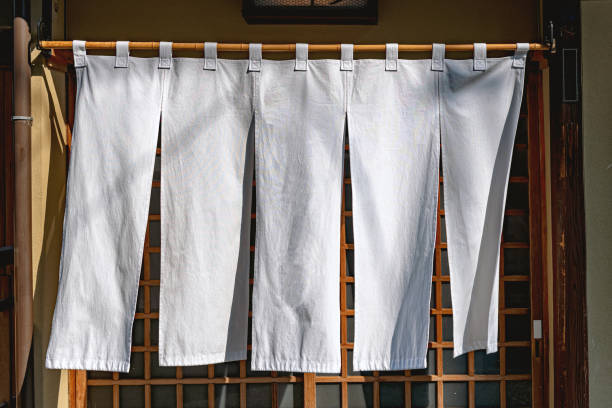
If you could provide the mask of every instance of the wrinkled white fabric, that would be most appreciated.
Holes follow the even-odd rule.
[[[348,109],[355,260],[355,332],[353,365],[356,370],[405,370],[425,367],[429,327],[430,299],[435,242],[439,160],[438,73],[431,70],[430,60],[398,60],[396,66],[397,71],[385,71],[385,60],[360,60],[355,62],[353,90]]]
[[[79,56],[74,62],[86,62],[86,66],[76,68],[77,90],[74,132],[68,178],[58,293],[46,362],[47,368],[97,370],[127,372],[129,368],[132,325],[135,311],[159,125],[163,81],[167,70],[158,69],[158,58],[129,58],[129,68],[115,68],[115,56]]]
[[[249,266],[253,143],[247,143],[252,116],[252,76],[247,71],[247,60],[216,60],[215,68],[201,59],[175,58],[169,73],[168,90],[164,100],[162,123],[161,242],[161,271],[159,355],[160,364],[173,366],[198,365],[246,359],[249,291]]]
[[[253,308],[252,370],[267,370],[318,372],[339,372],[341,367],[339,301],[340,220],[341,200],[343,134],[345,120],[345,80],[352,73],[340,70],[340,62],[336,60],[308,61],[307,71],[295,71],[295,61],[264,61],[259,74],[259,99],[256,109],[256,242]]]
[[[445,211],[453,316],[454,356],[473,350],[486,349],[488,353],[497,351],[498,318],[499,262],[501,232],[511,160],[523,92],[525,54],[522,54],[522,66],[513,66],[513,57],[486,59],[486,71],[475,71],[473,60],[446,60],[444,72],[440,75],[440,105]]]
[[[307,47],[299,45],[298,61],[262,61],[260,44],[250,46],[250,61],[217,60],[213,42],[206,46],[206,59],[171,59],[171,45],[163,42],[162,58],[132,58],[125,43],[118,43],[116,56],[86,56],[76,47],[77,85],[76,118],[68,183],[59,288],[46,364],[50,368],[127,371],[160,115],[162,132],[160,355],[161,365],[200,365],[246,358],[250,211],[253,143],[255,151],[257,210],[253,318],[252,370],[339,372],[341,367],[339,298],[340,222],[344,128],[347,122],[351,160],[356,283],[354,365],[355,370],[396,370],[425,368],[429,319],[429,303],[435,239],[440,139],[442,147],[447,237],[453,308],[455,356],[474,349],[497,350],[499,246],[511,157],[522,97],[526,51],[522,48],[516,57],[484,59],[480,44],[478,61],[443,60],[443,45],[436,45],[436,60],[397,60],[397,48],[392,44],[385,60],[352,60],[352,45],[342,44],[342,60],[308,60]]]

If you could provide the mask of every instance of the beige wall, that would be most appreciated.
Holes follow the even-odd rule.
[[[610,315],[612,308],[612,218],[610,214],[612,207],[612,81],[610,77],[612,71],[612,0],[597,1],[596,0],[581,1],[582,25],[582,56],[584,163],[587,257],[587,312],[588,316],[590,404],[592,408],[609,407],[612,388],[612,319]]]
[[[379,24],[374,26],[262,25],[247,25],[241,15],[241,0],[185,0],[179,1],[155,0],[145,1],[107,0],[72,1],[67,0],[68,8],[67,36],[73,39],[104,40],[149,40],[242,42],[247,41],[274,42],[345,42],[362,43],[401,42],[408,43],[496,41],[501,42],[534,41],[538,39],[537,15],[539,2],[531,0],[498,1],[482,0],[433,0],[427,1],[379,0]]]
[[[245,42],[332,42],[373,43],[396,42],[407,43],[456,42],[517,42],[538,41],[538,1],[528,0],[501,1],[479,0],[434,0],[423,2],[400,0],[380,0],[379,24],[375,26],[263,25],[247,25],[241,15],[241,0],[188,0],[177,2],[164,0],[138,1],[116,0],[92,0],[86,1],[66,0],[67,14],[67,39],[102,40],[151,40]],[[35,304],[35,372],[37,407],[66,407],[67,395],[66,374],[44,369],[44,356],[48,339],[57,286],[65,181],[65,152],[62,141],[64,137],[64,82],[62,76],[42,68],[38,59],[32,82],[33,124],[33,216]],[[63,35],[63,0],[54,0],[54,17],[56,21],[53,36],[60,39]]]

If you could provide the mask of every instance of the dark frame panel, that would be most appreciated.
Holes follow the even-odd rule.
[[[549,56],[550,75],[550,145],[552,250],[553,286],[554,403],[556,407],[580,408],[589,406],[588,383],[588,358],[586,296],[586,259],[583,160],[581,120],[582,106],[580,99],[571,102],[565,101],[563,96],[564,82],[563,61],[564,49],[575,49],[580,59],[580,2],[576,0],[544,0],[543,5],[544,22],[554,22],[558,51]],[[580,78],[580,64],[577,65],[576,76]],[[579,88],[575,94],[581,95]]]
[[[250,24],[356,24],[373,25],[377,24],[378,16],[378,0],[367,0],[367,5],[362,8],[356,8],[336,6],[257,6],[254,0],[243,0],[242,5],[242,13],[245,20]]]

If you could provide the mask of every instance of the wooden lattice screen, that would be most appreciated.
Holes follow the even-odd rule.
[[[345,173],[342,209],[340,292],[342,370],[341,375],[249,371],[250,361],[192,367],[159,367],[158,362],[158,320],[160,273],[160,145],[158,149],[137,309],[134,323],[131,368],[129,374],[70,371],[70,393],[73,406],[108,407],[281,407],[499,407],[520,407],[541,406],[547,399],[547,326],[543,244],[544,230],[543,149],[541,75],[538,64],[532,61],[530,65],[512,165],[503,232],[500,275],[499,352],[487,356],[484,351],[471,352],[456,359],[452,357],[452,317],[444,213],[440,199],[433,278],[428,368],[423,370],[384,372],[357,372],[352,369],[352,357],[354,321],[354,277],[351,185],[348,143],[345,148]],[[532,320],[543,320],[543,340],[534,339]],[[254,238],[255,214],[252,214],[252,242]],[[251,286],[253,274],[251,261]]]

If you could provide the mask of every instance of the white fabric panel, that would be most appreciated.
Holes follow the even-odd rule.
[[[355,370],[405,370],[425,367],[428,338],[431,287],[435,242],[439,160],[438,73],[431,70],[430,60],[397,60],[397,71],[385,71],[386,65],[384,60],[361,60],[355,62],[354,87],[348,110],[352,189],[355,255],[355,333],[353,365]]]
[[[115,68],[115,56],[86,56],[79,56],[79,65],[87,64],[77,68],[77,94],[74,133],[69,170],[58,293],[46,362],[47,368],[97,370],[127,372],[129,367],[132,326],[136,303],[159,124],[163,79],[167,70],[158,70],[158,58],[129,58],[129,68]]]
[[[199,365],[246,359],[248,312],[248,285],[253,143],[247,143],[252,116],[252,74],[247,73],[248,61],[216,60],[216,70],[205,70],[201,59],[175,58],[172,63],[162,116],[161,255],[161,273],[159,355],[160,365]]]
[[[339,246],[343,144],[345,80],[352,72],[340,72],[340,60],[310,60],[307,71],[295,71],[295,61],[264,61],[260,74],[259,104],[256,108],[256,173],[257,207],[255,268],[253,302],[253,325],[252,370],[322,372],[339,372],[341,368],[339,302]]]
[[[454,356],[473,350],[486,348],[488,353],[497,351],[498,320],[499,258],[501,233],[511,159],[523,92],[524,69],[513,67],[513,57],[487,59],[487,71],[474,71],[474,60],[446,60],[444,73],[440,77],[440,106],[445,209],[453,314]]]

